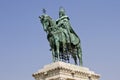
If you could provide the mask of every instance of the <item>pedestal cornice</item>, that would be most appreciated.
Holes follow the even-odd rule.
[[[85,80],[89,80],[87,79],[92,78],[92,80],[98,80],[100,77],[100,75],[95,73],[94,72],[89,70],[88,68],[75,65],[67,63],[61,62],[60,61],[58,62],[52,63],[44,66],[43,69],[38,70],[37,72],[33,74],[33,77],[37,80],[43,80],[41,79],[45,80],[43,79],[48,80],[60,80],[57,78],[64,78],[66,80],[72,80],[70,79],[75,80],[81,80],[79,79]]]

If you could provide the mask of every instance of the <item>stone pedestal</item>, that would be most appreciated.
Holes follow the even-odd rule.
[[[33,74],[33,76],[35,79],[36,80],[99,80],[100,76],[99,74],[94,73],[94,72],[89,70],[89,69],[85,67],[81,67],[76,65],[71,64],[62,62],[59,61],[59,62],[52,63],[44,66],[43,69],[41,69],[37,72]]]

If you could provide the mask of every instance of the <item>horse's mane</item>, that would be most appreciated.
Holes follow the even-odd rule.
[[[55,21],[49,16],[47,16],[47,20],[49,21],[50,25],[51,26],[55,26]]]

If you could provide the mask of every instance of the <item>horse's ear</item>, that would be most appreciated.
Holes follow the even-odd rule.
[[[40,15],[38,18],[42,19],[42,17]]]
[[[44,16],[39,16],[40,21],[43,22],[44,18]]]

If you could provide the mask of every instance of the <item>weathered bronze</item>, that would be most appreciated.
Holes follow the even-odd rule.
[[[76,65],[77,65],[77,57],[79,60],[79,64],[81,67],[83,63],[82,62],[82,51],[80,43],[80,39],[79,38],[72,28],[70,22],[69,23],[69,18],[70,17],[66,16],[64,8],[61,7],[59,10],[59,19],[55,21],[56,20],[54,20],[49,16],[46,14],[46,10],[44,8],[43,11],[44,14],[40,16],[39,17],[41,22],[43,26],[44,32],[45,30],[47,34],[47,38],[50,44],[51,49],[50,49],[52,52],[52,56],[53,62],[60,61],[69,62],[70,57],[71,55],[74,60]]]

